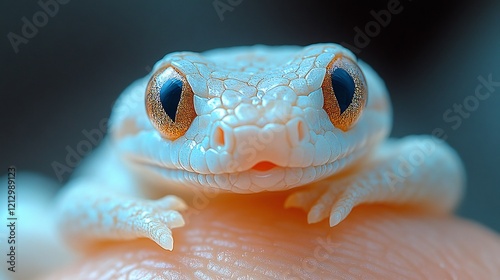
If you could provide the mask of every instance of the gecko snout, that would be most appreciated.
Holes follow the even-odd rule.
[[[215,124],[211,131],[210,140],[212,148],[223,149],[230,152],[235,146],[235,142],[242,142],[251,144],[253,146],[259,147],[263,145],[267,146],[282,145],[285,138],[290,147],[295,147],[300,145],[309,141],[310,132],[307,123],[301,118],[295,118],[284,124],[269,124],[262,128],[252,125],[243,125],[232,128],[222,122]]]
[[[302,117],[298,116],[284,123],[269,123],[262,127],[255,124],[229,125],[223,122],[214,123],[210,130],[210,147],[218,152],[212,153],[217,156],[221,162],[232,162],[237,166],[229,168],[227,172],[237,170],[247,170],[268,171],[278,166],[284,167],[289,166],[291,154],[298,149],[310,142],[310,130],[308,124]]]

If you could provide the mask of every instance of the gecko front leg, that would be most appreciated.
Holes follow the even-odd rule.
[[[87,179],[76,179],[69,184],[60,198],[59,212],[61,213],[59,224],[62,235],[71,243],[85,244],[99,240],[128,240],[143,237],[152,239],[163,248],[169,250],[173,248],[172,228],[184,226],[184,221],[179,211],[186,209],[186,204],[179,198],[175,196],[166,196],[157,200],[149,200],[115,192],[93,180]]]
[[[285,207],[298,207],[308,211],[308,223],[315,223],[329,217],[329,226],[335,226],[347,217],[355,205],[367,203],[411,204],[443,212],[450,211],[457,203],[463,191],[464,179],[464,169],[456,153],[441,140],[428,136],[412,136],[399,140],[390,140],[383,144],[375,153],[360,161],[356,167],[322,181],[310,185],[304,190],[299,191],[289,196],[285,203]]]

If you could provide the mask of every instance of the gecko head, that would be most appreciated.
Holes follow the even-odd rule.
[[[303,185],[335,174],[365,154],[388,134],[390,125],[390,108],[385,85],[372,69],[356,59],[352,53],[336,44],[318,44],[306,47],[276,47],[256,46],[216,50],[203,53],[181,52],[170,54],[156,64],[151,75],[129,87],[117,103],[111,124],[116,145],[130,161],[156,173],[168,182],[215,188],[241,193],[283,190]],[[139,97],[146,106],[129,109]]]

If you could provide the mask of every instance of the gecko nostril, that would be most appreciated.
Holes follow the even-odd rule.
[[[298,139],[299,143],[300,142],[304,139],[307,132],[307,129],[304,124],[303,121],[299,120],[297,123]]]
[[[211,134],[209,138],[211,148],[223,150],[229,152],[233,149],[234,143],[234,136],[232,128],[222,122],[218,122],[211,128]]]
[[[231,149],[234,141],[232,141],[232,137],[231,128],[227,125],[221,122],[217,122],[212,129],[212,133],[210,137],[210,146],[215,149]]]
[[[219,126],[215,129],[213,137],[213,144],[217,146],[222,147],[225,145],[225,134],[223,128]]]
[[[301,139],[304,139],[304,133],[305,135],[304,127],[304,123],[302,121],[298,121],[297,124],[297,134],[299,137],[299,142],[303,140]]]
[[[286,126],[287,128],[288,138],[292,147],[308,142],[310,140],[309,129],[307,122],[306,122],[301,118],[295,118],[287,123]]]

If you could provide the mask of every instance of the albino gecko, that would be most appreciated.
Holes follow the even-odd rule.
[[[330,226],[335,226],[348,216],[353,207],[362,203],[408,204],[443,212],[452,210],[460,199],[464,183],[464,170],[458,155],[441,140],[430,136],[411,136],[400,140],[388,139],[392,117],[389,98],[385,85],[375,71],[338,44],[317,44],[306,47],[286,46],[275,47],[261,46],[226,48],[201,53],[185,52],[170,53],[154,65],[152,73],[130,85],[117,100],[109,122],[109,136],[87,160],[65,188],[58,201],[60,229],[66,239],[75,243],[83,243],[109,239],[122,240],[143,237],[150,238],[165,249],[173,250],[172,228],[184,226],[181,212],[189,206],[180,197],[188,200],[197,192],[230,192],[242,194],[295,189],[285,202],[285,207],[299,207],[308,211],[307,222],[316,223],[328,218]]]

